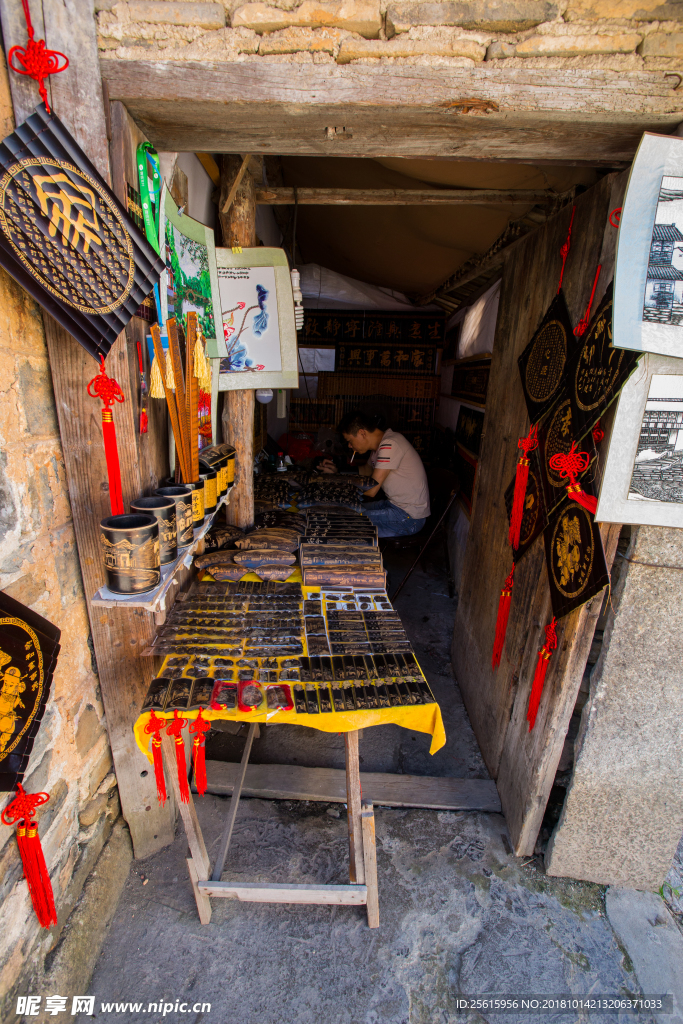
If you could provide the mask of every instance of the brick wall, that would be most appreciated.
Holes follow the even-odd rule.
[[[502,61],[516,67],[594,67],[621,70],[678,70],[683,64],[683,3],[654,0],[452,0],[417,2],[410,0],[275,0],[271,2],[143,0],[95,0],[101,55],[127,60],[256,61],[367,63],[379,61],[406,64],[470,66],[482,61]]]
[[[45,958],[59,941],[60,934],[120,810],[98,681],[89,646],[89,629],[72,521],[40,307],[0,269],[0,589],[55,623],[62,631],[62,646],[47,709],[33,751],[24,782],[27,791],[48,791],[52,798],[39,817],[39,831],[56,898],[59,926],[47,932],[39,928],[28,897],[13,828],[0,825],[0,1020],[12,1020],[17,995],[39,990]],[[3,138],[13,130],[6,68],[0,64],[0,128]],[[9,794],[0,794],[0,810],[9,802]]]

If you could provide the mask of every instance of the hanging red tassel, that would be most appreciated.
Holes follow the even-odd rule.
[[[101,357],[101,364],[99,374],[88,383],[87,392],[92,397],[101,399],[104,404],[102,411],[102,429],[109,484],[111,509],[112,515],[124,514],[120,468],[116,438],[116,434],[111,407],[114,402],[122,403],[124,399],[123,392],[115,379],[109,377],[106,372],[104,357]]]
[[[142,407],[140,414],[140,433],[144,434],[148,432],[148,415],[145,407]]]
[[[148,723],[145,727],[145,734],[152,736],[152,748],[154,768],[158,799],[160,804],[164,806],[167,799],[167,795],[161,749],[161,732],[165,724],[164,720],[155,715],[153,709],[150,714],[150,719]]]
[[[553,651],[557,646],[557,638],[555,630],[556,619],[554,616],[551,623],[545,627],[546,641],[538,653],[538,659],[529,700],[527,719],[530,732],[534,727],[541,697],[549,660]]]
[[[37,823],[34,819],[35,809],[49,801],[50,797],[48,793],[27,794],[22,785],[17,784],[17,795],[2,812],[1,819],[6,826],[17,822],[17,842],[25,877],[34,909],[41,926],[47,928],[58,923],[52,887],[38,834]]]
[[[605,433],[601,426],[601,422],[599,419],[593,428],[592,433],[593,438],[596,444],[598,444],[605,438]]]
[[[511,570],[505,581],[499,598],[499,602],[496,625],[494,643],[492,655],[492,668],[495,672],[500,663],[505,640],[510,609],[514,570],[515,566],[513,561]]]
[[[146,406],[147,384],[145,379],[141,345],[138,340],[137,345],[138,360],[140,377],[140,397],[141,401],[140,422],[140,434],[148,433],[148,416]]]
[[[175,708],[173,720],[166,730],[168,735],[173,737],[175,741],[176,761],[178,781],[179,785],[181,802],[188,803],[190,797],[188,784],[184,745],[182,737],[180,734],[182,729],[187,725],[187,720],[180,718]]]
[[[579,474],[585,471],[590,462],[590,455],[586,452],[575,452],[577,442],[573,442],[568,453],[557,453],[550,458],[549,463],[550,468],[558,472],[562,478],[568,478],[570,482],[566,489],[570,498],[575,501],[594,515],[597,509],[597,498],[585,493],[576,479]]]
[[[570,249],[572,228],[576,207],[573,206],[567,238],[560,251],[562,259],[562,266],[558,286],[557,293],[559,293],[561,289],[566,262]]]
[[[509,541],[514,551],[518,548],[520,541],[520,536],[528,478],[529,462],[528,453],[538,447],[537,425],[532,425],[527,437],[518,439],[518,447],[523,453],[517,462],[514,492],[511,512],[509,534]]]
[[[47,49],[45,40],[35,41],[28,0],[22,0],[28,35],[27,47],[13,46],[8,53],[8,64],[15,72],[32,78],[38,83],[40,96],[46,107],[48,114],[50,109],[44,80],[50,75],[64,71],[69,65],[69,60],[63,53]],[[19,66],[15,66],[14,61],[15,57],[18,62]],[[60,57],[63,62],[60,67]]]
[[[203,796],[206,792],[207,782],[205,764],[205,733],[210,730],[210,723],[202,717],[202,710],[200,707],[196,720],[189,725],[189,734],[195,733],[192,756],[194,762],[195,780],[198,793]]]
[[[575,336],[580,337],[584,334],[588,327],[590,320],[591,309],[594,298],[597,285],[601,270],[601,265],[598,265],[591,294],[586,311],[584,315],[579,322],[573,332]]]

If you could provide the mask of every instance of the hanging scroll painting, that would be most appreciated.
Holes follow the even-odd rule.
[[[5,594],[0,592],[0,792],[13,791],[23,780],[35,738],[40,726],[51,687],[52,676],[60,648],[60,631],[47,620]]]
[[[600,521],[683,528],[683,360],[663,356],[647,355],[639,369],[626,383],[620,394],[606,458],[596,518]]]
[[[566,498],[550,517],[548,525],[544,532],[546,561],[553,614],[558,619],[587,602],[604,588],[610,580],[598,524],[587,510],[576,502]]]
[[[527,409],[531,423],[537,423],[557,400],[563,383],[567,362],[577,347],[564,295],[561,290],[554,298],[535,333],[519,358],[518,362]]]
[[[217,335],[215,311],[217,307],[218,285],[216,266],[216,255],[213,230],[179,211],[168,189],[163,185],[161,201],[160,235],[164,245],[166,266],[165,283],[161,291],[162,318],[164,322],[173,316],[182,323],[188,312],[196,312],[200,329],[207,343],[206,355],[215,358],[220,354],[220,334]]]
[[[638,363],[638,354],[613,346],[612,315],[613,306],[612,287],[610,283],[585,333],[579,340],[579,346],[567,368],[567,388],[571,404],[572,427],[577,441],[587,435],[615,398]]]
[[[236,253],[224,248],[216,249],[218,289],[217,317],[222,325],[222,336],[217,347],[220,354],[219,390],[269,388],[294,388],[298,386],[297,341],[292,290],[287,257],[282,249],[259,247]]]
[[[683,138],[644,133],[632,167],[620,219],[615,275],[614,325],[614,344],[619,348],[683,358]]]
[[[157,283],[163,264],[135,223],[59,119],[41,103],[32,115],[0,143],[0,265],[96,359],[107,355],[116,339]]]

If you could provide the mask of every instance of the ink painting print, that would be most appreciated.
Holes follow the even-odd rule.
[[[217,353],[220,357],[218,379],[218,390],[298,387],[298,351],[292,287],[288,260],[284,250],[261,246],[236,250],[221,248],[215,250],[218,280],[216,309],[217,329]]]
[[[257,371],[282,371],[282,365],[274,267],[236,268],[220,268],[218,274],[220,305],[220,315],[227,356],[221,359],[220,373],[242,372],[250,375]]]
[[[645,410],[641,423],[637,448],[628,496],[629,500],[672,502],[683,505],[683,376],[656,374],[651,379]]]
[[[639,366],[625,383],[618,399],[603,467],[596,521],[683,528],[683,359],[653,355],[639,361]]]
[[[611,223],[618,226],[613,318],[613,346],[617,348],[683,358],[683,138],[644,133],[633,164],[622,208],[610,212]]]
[[[650,245],[642,320],[652,323],[680,326],[683,322],[683,226],[683,177],[663,176]]]

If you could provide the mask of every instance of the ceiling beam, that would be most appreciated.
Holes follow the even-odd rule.
[[[631,161],[644,131],[671,133],[683,119],[683,90],[676,92],[664,72],[636,70],[506,68],[503,61],[484,62],[475,68],[344,65],[246,62],[133,61],[105,58],[100,65],[112,100],[120,100],[159,150],[320,156],[437,158],[618,167]]]
[[[256,190],[256,203],[262,205],[370,205],[482,205],[486,204],[523,205],[527,206],[562,199],[556,191],[544,189],[416,189],[410,188],[376,189],[270,187]]]

